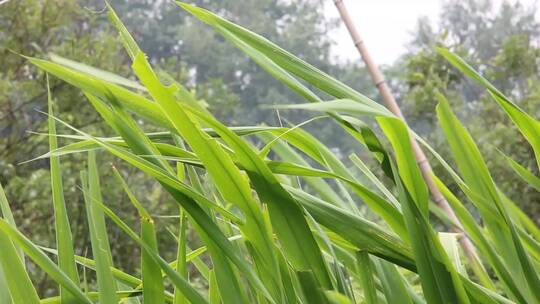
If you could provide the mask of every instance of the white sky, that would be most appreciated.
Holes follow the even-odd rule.
[[[411,33],[415,28],[419,17],[426,16],[434,23],[438,20],[443,0],[343,0],[359,32],[366,44],[374,60],[379,64],[390,64],[401,54],[405,52],[405,45],[411,40]],[[344,25],[340,24],[339,28],[333,34],[337,44],[332,51],[334,57],[338,60],[357,60],[359,56]],[[326,11],[329,16],[335,17],[339,16],[332,0],[326,0]],[[536,0],[520,0],[527,6],[537,2]],[[503,0],[499,0],[494,3],[502,3]],[[512,4],[517,0],[511,0]]]

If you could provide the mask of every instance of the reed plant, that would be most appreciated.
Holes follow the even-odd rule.
[[[89,103],[116,135],[111,137],[89,134],[59,119],[53,111],[53,99],[49,91],[48,123],[49,153],[37,157],[50,159],[52,202],[55,219],[56,245],[47,247],[18,230],[6,197],[0,186],[0,303],[55,303],[341,303],[540,303],[540,229],[495,183],[473,138],[455,115],[442,93],[432,97],[438,100],[437,117],[453,158],[444,160],[432,147],[386,108],[259,35],[199,7],[178,3],[180,7],[205,23],[307,102],[280,106],[280,110],[299,109],[315,114],[305,122],[323,118],[340,126],[357,143],[363,159],[353,153],[346,162],[301,125],[282,126],[226,126],[211,115],[184,86],[169,79],[166,85],[155,73],[149,61],[111,7],[107,11],[130,58],[136,81],[54,55],[47,59],[27,58],[36,67],[80,89]],[[100,185],[99,154],[110,154],[158,182],[178,206],[176,237],[178,247],[168,249],[177,259],[164,260],[156,235],[156,219],[145,207],[148,198],[135,196],[121,170],[112,169],[117,184]],[[63,197],[61,158],[74,153],[88,153],[87,167],[80,175],[80,193],[84,200],[92,253],[79,257],[70,231],[69,204]],[[516,126],[533,150],[540,167],[540,122],[522,110],[458,56],[443,48],[436,50],[454,66],[484,87]],[[415,138],[446,171],[439,173],[454,182],[453,192],[435,173],[432,178],[459,218],[462,233],[450,233],[453,223],[430,201],[428,190],[412,151],[411,138]],[[141,249],[140,269],[120,269],[114,266],[109,240],[109,225],[115,225]],[[101,193],[102,186],[125,192],[138,215],[138,227],[132,227],[112,209]],[[25,267],[28,259],[58,284],[58,296],[45,298],[39,296]],[[508,165],[530,186],[540,190],[540,178],[508,157]],[[478,254],[472,259],[465,259],[458,242],[465,235],[474,243]],[[187,241],[186,233],[191,230],[204,246],[194,249]],[[163,129],[149,134],[140,127],[139,119]],[[366,162],[366,155],[382,169],[372,173]],[[96,285],[87,285],[87,273],[95,273]],[[72,141],[58,147],[57,138]],[[191,281],[195,275],[204,283],[195,285]],[[57,133],[57,125],[70,133]],[[365,209],[372,215],[368,221]],[[434,222],[448,224],[443,228]]]

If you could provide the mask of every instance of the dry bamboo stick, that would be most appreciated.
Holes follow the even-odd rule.
[[[358,32],[342,0],[335,0],[334,3],[339,12],[340,16],[348,31],[361,57],[364,62],[373,81],[383,99],[386,107],[395,115],[405,121],[405,119],[382,74],[373,60]],[[450,220],[454,223],[452,230],[462,234],[459,240],[465,254],[474,264],[477,258],[474,246],[469,239],[463,232],[462,226],[453,210],[438,188],[435,184],[431,176],[432,169],[424,153],[415,139],[411,135],[411,142],[415,156],[417,162],[434,201],[446,214]]]

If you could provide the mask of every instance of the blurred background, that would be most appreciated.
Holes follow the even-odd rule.
[[[499,149],[538,175],[532,151],[506,117],[481,89],[467,80],[434,52],[434,46],[443,45],[458,53],[476,67],[501,90],[536,118],[540,117],[540,26],[536,1],[491,1],[487,0],[435,1],[376,1],[344,0],[375,59],[380,64],[410,124],[443,155],[449,155],[436,121],[434,91],[438,90],[447,95],[459,116],[478,142],[498,185],[534,219],[540,219],[540,194],[520,181],[502,159]],[[45,75],[13,52],[41,58],[53,53],[132,78],[127,54],[123,51],[114,29],[110,26],[101,0],[12,0],[0,2],[0,182],[4,187],[20,229],[39,245],[54,246],[54,236],[48,159],[21,164],[48,151],[47,138],[27,131],[46,132],[46,119],[35,110],[47,110]],[[274,111],[260,107],[269,104],[304,102],[301,98],[288,90],[209,28],[194,19],[170,1],[130,0],[111,0],[112,4],[164,80],[171,77],[186,85],[209,109],[216,117],[230,125],[297,124],[307,119],[306,113],[286,111],[279,120]],[[260,34],[373,99],[380,99],[343,26],[331,0],[197,0],[189,2],[209,9]],[[56,104],[56,114],[65,121],[94,135],[107,136],[111,133],[79,91],[52,77],[51,88]],[[79,170],[85,165],[85,154],[62,157],[63,176],[77,254],[84,255],[89,244],[82,197],[78,185]],[[156,217],[176,211],[176,206],[157,184],[136,171],[125,172],[132,190]],[[327,120],[318,120],[306,126],[321,140],[336,150],[346,162],[350,153],[362,154],[362,148]],[[114,263],[122,268],[133,269],[138,267],[137,247],[111,229],[113,257],[124,257]],[[104,199],[124,220],[136,219],[137,215],[120,189],[104,187]],[[110,167],[116,160],[102,153],[100,157],[102,184],[106,185],[112,177]],[[177,224],[175,219],[163,218],[158,223],[163,232],[162,247],[174,248],[166,228]],[[33,276],[42,293],[46,294],[50,284],[44,276]],[[173,250],[163,250],[162,255],[172,259]],[[154,127],[141,122],[145,130],[152,131]],[[60,127],[59,133],[70,133]]]

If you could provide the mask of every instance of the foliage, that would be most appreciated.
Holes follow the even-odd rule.
[[[460,190],[452,191],[434,175],[438,186],[456,211],[465,232],[478,249],[478,257],[466,260],[457,248],[459,235],[436,230],[432,217],[440,217],[440,213],[431,211],[428,191],[412,153],[410,136],[418,136],[407,125],[379,104],[261,36],[199,7],[178,3],[185,10],[207,24],[276,79],[310,103],[275,106],[317,112],[349,134],[380,167],[386,178],[376,178],[356,155],[350,157],[360,170],[346,167],[330,149],[300,125],[289,127],[244,126],[228,127],[215,118],[193,94],[167,76],[163,81],[111,7],[106,10],[130,59],[137,82],[72,61],[26,57],[31,64],[80,90],[113,134],[80,129],[55,115],[51,90],[48,95],[48,134],[50,150],[37,159],[50,161],[57,248],[28,238],[18,230],[1,187],[0,243],[4,249],[0,255],[0,296],[14,303],[114,303],[118,302],[175,303],[393,303],[397,300],[404,303],[540,303],[539,253],[540,230],[496,184],[474,138],[453,112],[443,94],[438,94],[437,118],[458,172],[429,145],[422,141]],[[156,182],[168,195],[167,204],[175,206],[167,215],[179,219],[165,238],[178,240],[177,253],[161,248],[155,225],[165,220],[146,211],[153,198],[149,193],[136,194],[121,172],[113,168],[115,181],[103,184],[100,169],[106,156],[121,160],[123,165]],[[508,117],[536,157],[536,167],[540,166],[540,123],[453,52],[440,47],[437,53],[458,70],[484,87],[499,111]],[[74,255],[64,195],[61,179],[72,172],[61,171],[60,157],[87,154],[87,160],[81,170],[77,193],[83,197],[91,247],[91,257]],[[123,257],[110,249],[112,225],[140,248],[140,268],[117,268],[115,260]],[[59,285],[60,295],[46,298],[38,293],[30,279],[23,257],[29,259]],[[131,219],[116,210],[115,196],[103,196],[104,187],[114,193],[125,192],[136,217]],[[539,178],[516,163],[511,164],[534,187]],[[458,192],[472,204],[481,219],[476,219],[457,196]],[[186,242],[187,225],[201,246],[192,250],[192,242]],[[95,273],[98,285],[87,285],[87,273]],[[72,143],[57,148],[56,138],[64,138]],[[255,136],[267,144],[260,149],[253,144]],[[376,132],[363,120],[378,124],[382,133]],[[367,208],[377,217],[377,222],[366,219]],[[70,134],[57,133],[56,126],[71,130]],[[149,125],[162,131],[149,133]],[[314,89],[324,93],[324,99],[315,93]],[[361,173],[365,180],[354,177]]]
[[[403,66],[404,73],[398,76],[402,85],[397,89],[402,95],[405,116],[409,118],[409,123],[420,133],[429,139],[433,146],[445,156],[451,155],[439,131],[435,127],[436,123],[435,108],[438,101],[433,96],[438,92],[443,92],[450,101],[457,114],[469,127],[471,134],[479,139],[478,144],[490,169],[501,188],[523,208],[533,218],[537,218],[540,197],[538,193],[520,181],[509,166],[500,152],[511,157],[531,171],[538,174],[533,155],[533,151],[521,141],[517,130],[510,120],[502,114],[486,92],[480,89],[450,66],[434,49],[437,45],[447,47],[478,67],[500,91],[509,96],[523,109],[537,117],[539,106],[537,89],[539,82],[538,65],[540,61],[540,49],[535,41],[540,37],[540,24],[535,16],[537,10],[533,7],[528,7],[518,2],[511,4],[504,1],[496,12],[493,1],[449,1],[444,4],[437,32],[426,18],[419,21],[418,29],[410,46],[412,51],[403,57],[399,66]],[[441,166],[435,166],[435,171],[441,172]],[[442,179],[446,182],[452,183],[450,179]]]
[[[23,0],[1,3],[0,15],[0,62],[3,68],[0,74],[0,179],[10,200],[14,212],[21,220],[18,227],[25,233],[29,233],[46,243],[54,243],[53,216],[50,198],[49,162],[42,160],[20,164],[47,151],[47,137],[34,135],[28,132],[47,132],[47,120],[35,110],[46,111],[47,97],[44,72],[35,68],[19,55],[45,57],[54,54],[112,72],[126,75],[129,70],[128,60],[108,23],[104,1],[84,0]],[[110,1],[125,19],[164,81],[177,80],[206,104],[217,118],[230,123],[265,122],[269,124],[277,124],[277,116],[261,109],[255,102],[263,103],[286,102],[296,97],[217,35],[206,30],[203,25],[179,13],[176,5],[170,1],[115,0]],[[327,33],[334,26],[322,15],[322,3],[318,0],[307,0],[294,3],[255,0],[251,1],[203,1],[199,2],[234,18],[279,42],[304,58],[339,74],[346,69],[349,73],[355,68],[343,69],[340,65],[328,63],[330,42]],[[61,102],[55,103],[55,112],[65,121],[96,134],[112,135],[111,131],[101,121],[98,114],[85,106],[85,97],[77,90],[54,77],[50,79],[53,98]],[[63,160],[65,199],[70,217],[75,220],[72,224],[76,253],[83,255],[90,245],[88,230],[84,214],[84,202],[78,190],[78,172],[84,168],[83,155],[74,155]],[[156,183],[145,179],[143,174],[130,169],[128,180],[135,194],[150,196],[152,203],[148,208],[153,214],[166,214],[176,210],[174,206],[163,203],[171,200]],[[138,248],[123,241],[119,229],[113,229],[111,251],[117,256],[127,256]],[[131,217],[133,210],[126,206],[127,196],[104,187],[104,195],[117,203],[116,210]],[[109,169],[113,157],[102,156],[99,168],[104,184],[114,183],[114,178]],[[49,278],[38,271],[32,277],[41,292],[52,291]],[[126,258],[117,260],[118,265],[129,269],[138,265],[137,259]],[[303,118],[297,114],[283,116],[282,124]],[[162,234],[157,234],[164,246],[175,246],[173,242]],[[325,133],[329,139],[337,128],[326,128]],[[145,131],[158,130],[150,124],[144,124]],[[47,225],[33,225],[38,220],[47,220]],[[340,146],[350,145],[347,140],[342,140]],[[188,235],[192,242],[198,241]],[[166,226],[158,224],[160,230]],[[305,48],[309,44],[314,48]]]
[[[51,1],[22,1],[3,2],[0,11],[0,61],[2,68],[0,75],[0,179],[10,200],[21,231],[30,233],[38,239],[47,242],[55,240],[54,220],[52,207],[49,164],[46,160],[24,165],[20,164],[33,156],[48,152],[48,137],[32,135],[29,131],[47,132],[47,120],[35,110],[47,112],[47,88],[43,71],[32,68],[20,54],[31,56],[42,56],[51,53],[82,61],[90,65],[116,72],[123,72],[127,71],[123,60],[119,60],[122,49],[117,43],[114,32],[100,25],[101,16],[83,8],[78,2],[69,0]],[[83,201],[77,188],[77,174],[83,168],[82,157],[76,156],[62,165],[64,194],[69,216],[73,221],[71,226],[75,244],[81,254],[89,244],[87,226],[82,217]],[[102,132],[106,131],[98,116],[87,108],[81,92],[55,79],[51,79],[50,88],[54,97],[66,101],[55,105],[55,110],[62,114],[62,118],[69,122],[95,132]],[[32,278],[42,292],[46,293],[52,291],[45,277],[32,266]],[[44,225],[34,225],[38,220]]]

